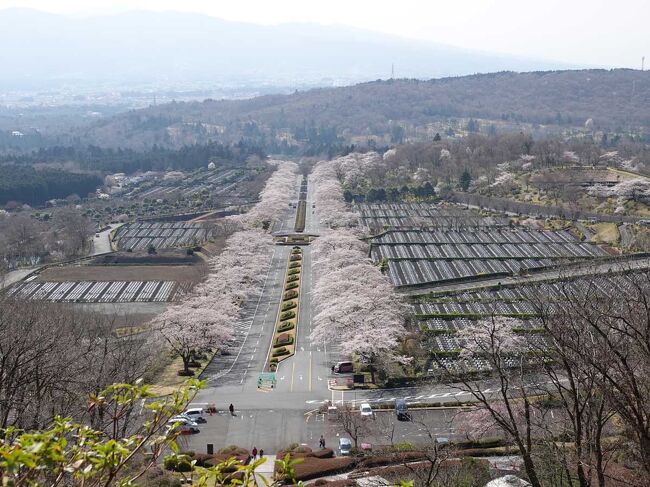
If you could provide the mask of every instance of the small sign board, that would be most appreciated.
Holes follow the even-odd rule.
[[[257,382],[257,387],[260,388],[267,387],[274,388],[276,384],[276,376],[275,372],[261,372],[258,377]]]

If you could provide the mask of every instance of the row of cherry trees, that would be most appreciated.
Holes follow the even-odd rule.
[[[233,326],[246,299],[261,292],[272,254],[272,237],[259,227],[269,227],[273,220],[281,215],[295,192],[297,180],[297,167],[295,163],[280,161],[271,161],[277,168],[260,194],[260,201],[247,214],[232,218],[241,228],[228,238],[224,250],[208,262],[210,271],[206,280],[200,284],[181,302],[170,307],[155,319],[154,324],[163,340],[183,361],[183,374],[190,375],[190,365],[194,356],[208,350],[223,348],[233,332]]]
[[[357,225],[359,215],[354,212],[350,211],[344,200],[340,179],[357,178],[357,174],[360,170],[355,162],[359,163],[359,155],[369,159],[373,153],[369,154],[353,154],[330,161],[322,161],[317,164],[311,174],[311,181],[315,188],[314,193],[314,198],[321,224],[331,228],[350,227]]]
[[[235,218],[240,221],[247,227],[260,227],[269,228],[272,221],[280,217],[287,208],[291,200],[296,198],[298,170],[297,164],[287,161],[277,161],[273,160],[268,162],[277,168],[267,182],[266,186],[260,194],[260,202],[253,207],[249,212]]]
[[[405,324],[406,306],[396,294],[391,285],[369,258],[367,245],[357,237],[354,228],[342,228],[356,225],[359,215],[349,210],[344,203],[340,180],[345,178],[346,168],[354,167],[350,163],[351,155],[331,161],[320,162],[314,169],[311,176],[316,204],[321,222],[331,228],[312,243],[312,251],[315,281],[312,293],[316,314],[313,319],[314,328],[310,338],[317,343],[338,343],[343,354],[357,357],[362,362],[368,365],[373,381],[377,367],[386,363],[405,360],[396,353],[401,340],[406,333]]]
[[[270,236],[261,230],[241,230],[229,237],[223,252],[209,261],[210,272],[206,280],[195,287],[185,300],[170,307],[155,319],[155,324],[161,336],[169,346],[183,361],[184,373],[190,375],[189,367],[194,355],[211,349],[221,349],[233,333],[233,325],[246,298],[261,291],[265,275],[270,263],[272,240]]]

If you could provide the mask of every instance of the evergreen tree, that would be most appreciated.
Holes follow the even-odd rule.
[[[471,176],[468,170],[469,169],[465,169],[460,178],[460,186],[462,190],[466,192],[469,188],[471,181]]]

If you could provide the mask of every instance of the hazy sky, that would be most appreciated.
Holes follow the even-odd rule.
[[[650,0],[381,0],[0,0],[0,7],[27,7],[52,12],[79,15],[115,13],[127,10],[170,10],[201,13],[230,20],[267,24],[294,22],[313,22],[325,24],[339,24],[470,48],[580,64],[588,64],[609,67],[640,67],[641,56],[646,55],[650,65]]]

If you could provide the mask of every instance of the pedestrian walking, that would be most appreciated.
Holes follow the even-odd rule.
[[[257,447],[256,449],[255,445],[251,451],[252,456],[254,460],[256,459],[258,452]]]
[[[231,416],[235,416],[234,411],[234,407],[232,403],[231,403],[229,407],[229,409]]]
[[[335,365],[332,365],[331,368],[331,373],[334,374],[335,370]]]
[[[261,448],[259,451],[259,457],[260,459],[263,458],[264,452],[263,448],[262,450]]]
[[[320,438],[319,443],[319,447],[322,449],[326,448],[325,447],[325,440],[323,435],[321,435]]]

